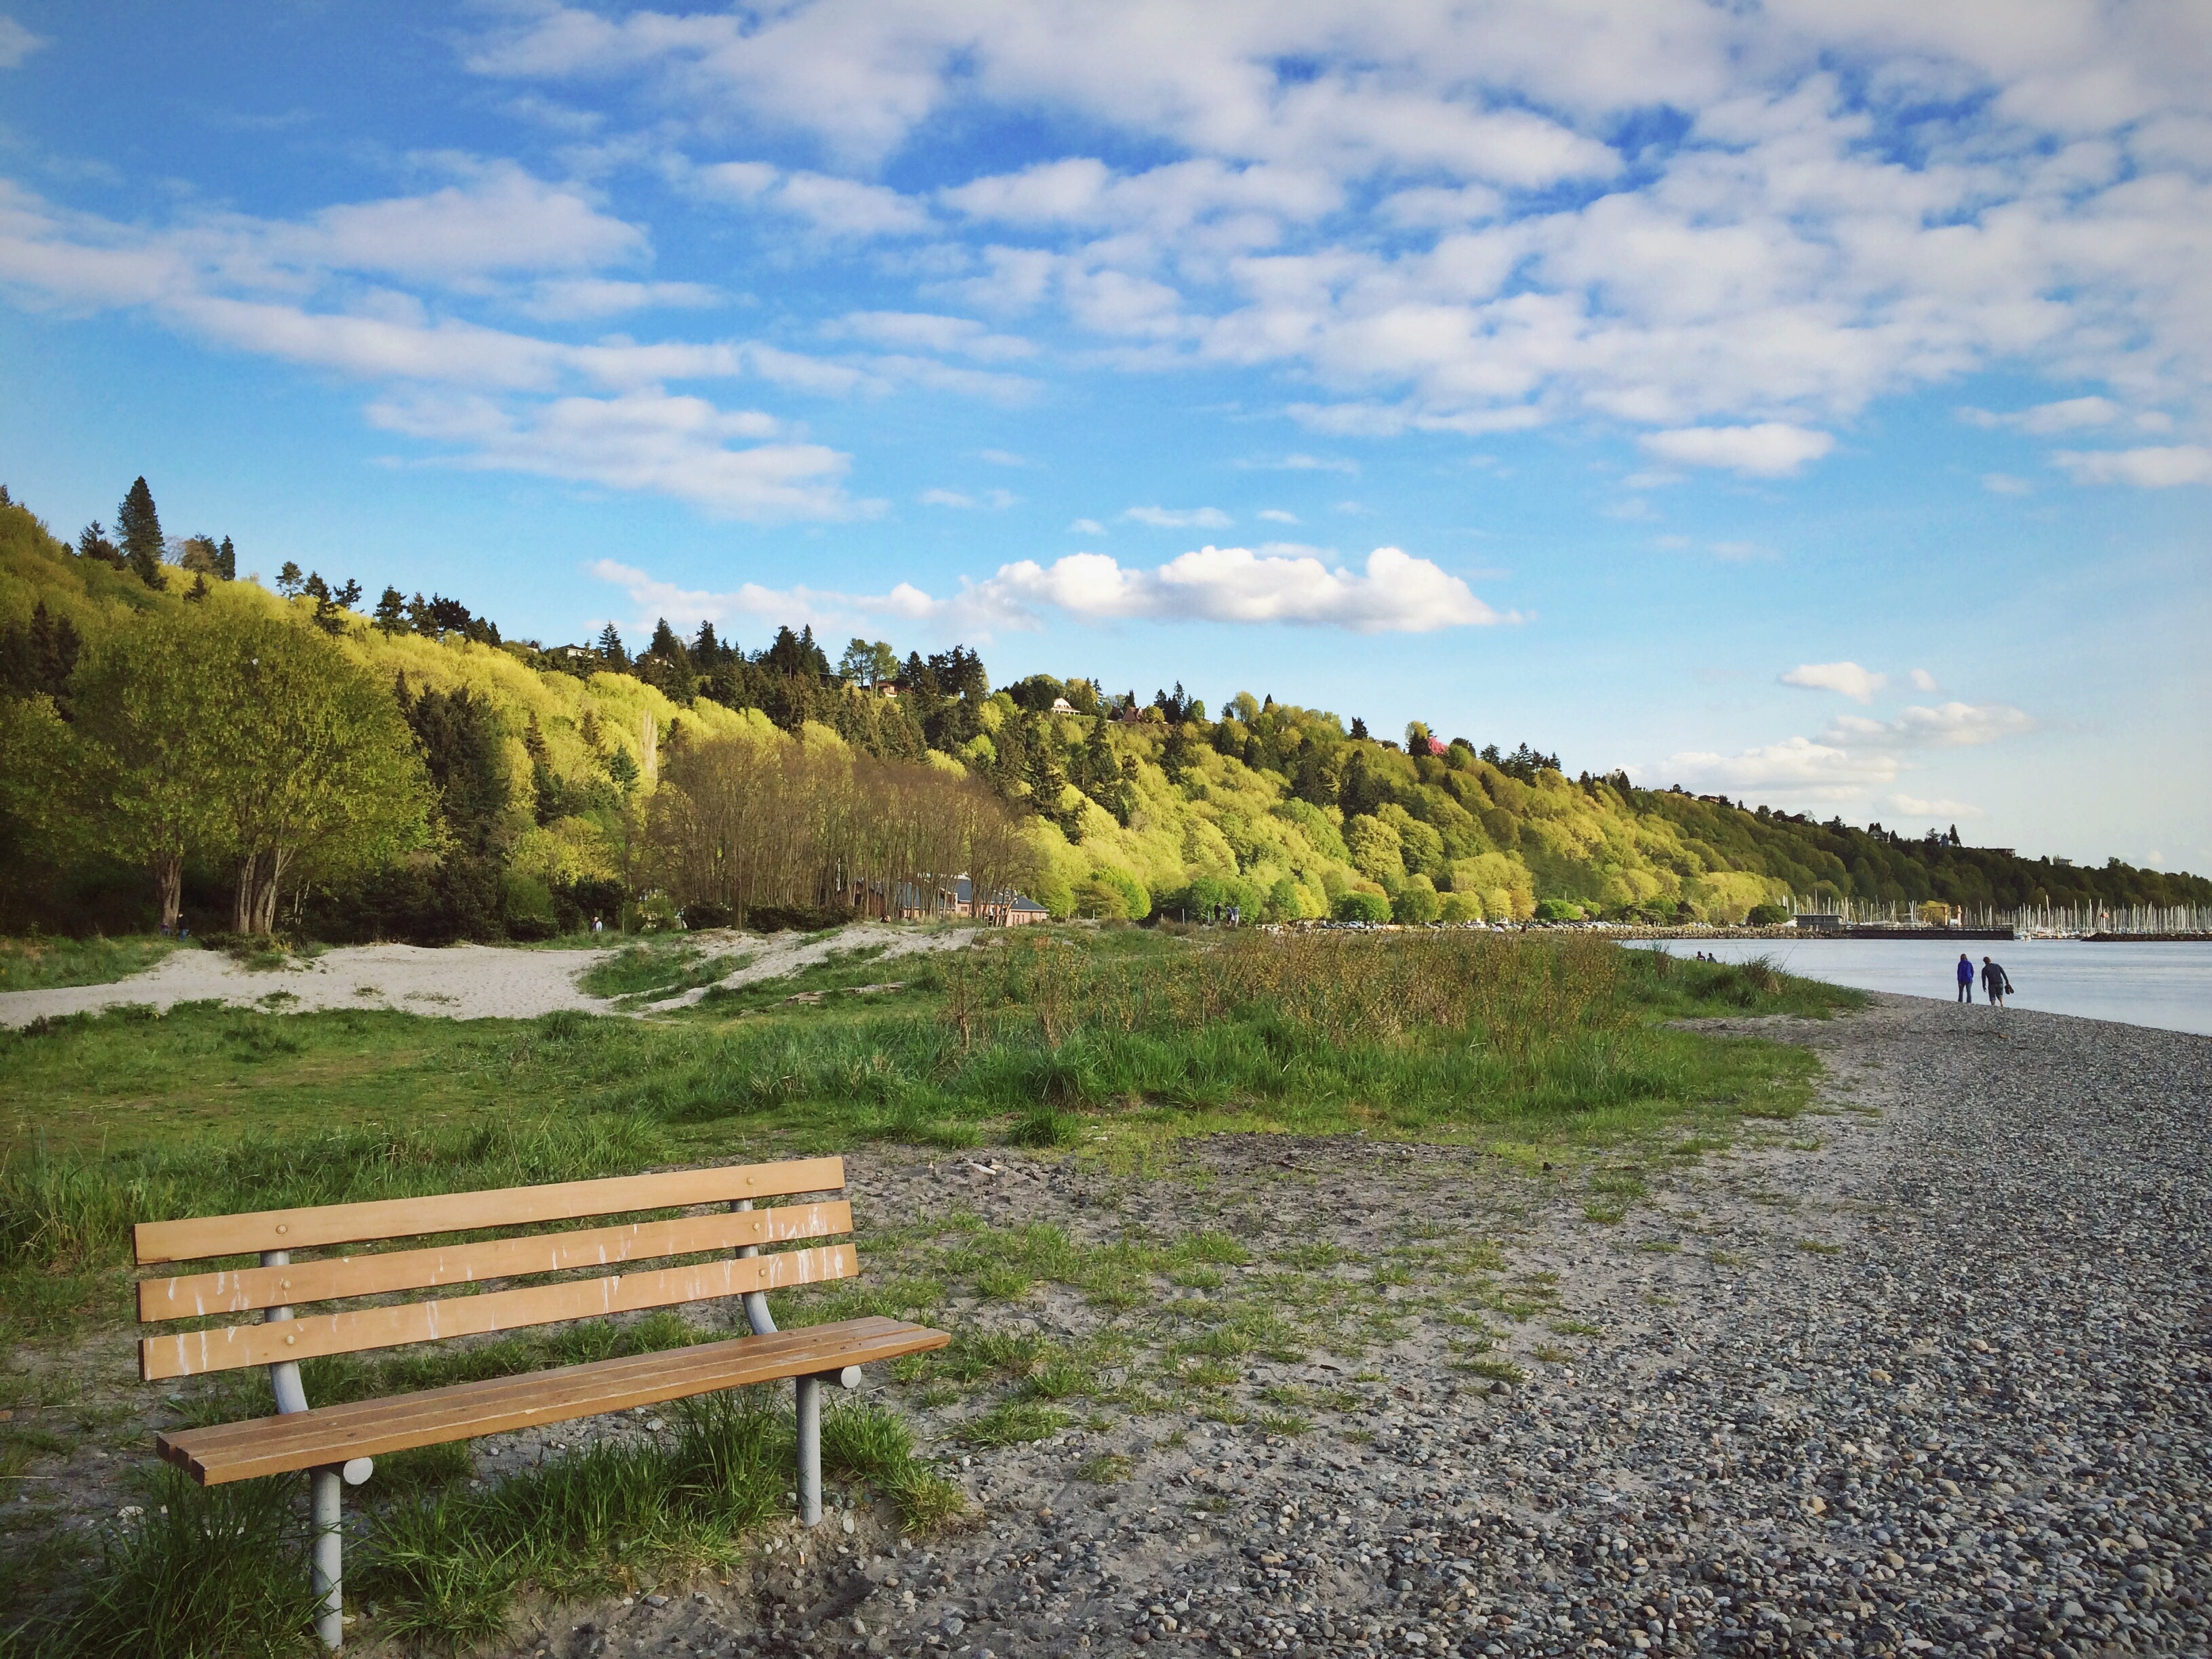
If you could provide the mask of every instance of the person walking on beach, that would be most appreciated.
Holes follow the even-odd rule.
[[[1986,1000],[1993,1006],[2002,1006],[2006,995],[2011,994],[2013,988],[2003,969],[1989,957],[1984,955],[1981,974],[1982,981]]]
[[[1970,1004],[1972,1000],[1974,970],[1969,954],[1962,953],[1956,966],[1957,1001]]]

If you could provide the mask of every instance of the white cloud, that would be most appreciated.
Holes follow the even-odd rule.
[[[1686,751],[1671,755],[1658,771],[1662,777],[1697,789],[1729,793],[1778,791],[1800,800],[1839,801],[1860,798],[1869,788],[1889,784],[1901,769],[1899,761],[1887,754],[1858,755],[1836,745],[1794,736],[1781,742],[1725,756],[1711,751]],[[1638,769],[1640,776],[1651,769]]]
[[[45,38],[37,35],[11,17],[0,15],[0,70],[18,68],[28,56],[48,43]]]
[[[1932,706],[1907,706],[1894,721],[1885,722],[1863,716],[1847,715],[1838,717],[1820,734],[1824,743],[1883,748],[1951,748],[1978,746],[2036,730],[2035,720],[2019,708],[1996,702],[1972,704],[1954,701]]]
[[[1431,562],[1386,547],[1370,552],[1364,572],[1329,567],[1304,548],[1218,549],[1208,546],[1151,569],[1123,568],[1108,556],[1079,552],[1045,566],[1022,560],[940,599],[906,582],[883,594],[859,595],[801,587],[777,590],[748,583],[728,593],[681,589],[627,565],[601,560],[592,573],[629,591],[639,619],[665,615],[673,622],[722,621],[739,616],[826,625],[851,618],[893,618],[967,630],[1036,629],[1048,611],[1088,621],[1179,620],[1338,628],[1358,633],[1419,632],[1509,622]]]
[[[1914,690],[1924,692],[1933,692],[1940,689],[1936,678],[1930,672],[1922,668],[1916,668],[1909,672],[1909,680]]]
[[[1229,526],[1233,521],[1229,514],[1217,507],[1205,507],[1191,509],[1168,509],[1155,506],[1137,506],[1127,508],[1121,515],[1123,519],[1156,528],[1221,528]]]
[[[1033,356],[1036,348],[1027,339],[993,332],[972,319],[931,313],[880,312],[851,312],[828,328],[831,334],[865,339],[895,348],[966,356],[982,361],[1001,361]]]
[[[994,489],[975,495],[934,488],[921,492],[916,499],[923,504],[963,509],[987,507],[993,510],[1003,510],[1017,504],[1020,498],[1002,489]]]
[[[2095,484],[2119,483],[2155,489],[2212,483],[2212,447],[2200,445],[2182,445],[2103,452],[2056,451],[2052,459],[2078,483]]]
[[[1261,520],[1293,526],[1300,523],[1297,515],[1286,510],[1271,507],[1260,510],[1256,515]]]
[[[987,448],[976,452],[980,459],[994,465],[1019,468],[1033,465],[1028,459],[1012,452],[994,448]]]
[[[517,306],[522,314],[540,321],[568,321],[592,319],[641,310],[663,308],[697,309],[724,304],[726,296],[709,285],[687,282],[638,282],[592,277],[541,280]]]
[[[787,172],[760,162],[725,162],[692,167],[678,166],[677,173],[705,196],[760,205],[805,220],[816,233],[829,238],[862,240],[915,235],[927,230],[932,223],[926,206],[887,187],[811,172]]]
[[[1780,422],[1763,422],[1751,425],[1674,428],[1644,434],[1638,441],[1655,454],[1679,465],[1729,469],[1746,475],[1771,477],[1794,475],[1805,463],[1825,457],[1834,447],[1832,434]]]
[[[1360,464],[1347,458],[1323,457],[1294,452],[1273,460],[1240,460],[1232,464],[1240,470],[1334,472],[1356,477],[1360,471]]]
[[[1150,570],[1124,568],[1106,555],[1069,555],[1044,568],[1030,560],[1003,567],[963,599],[1012,626],[1048,607],[1096,620],[1139,618],[1335,627],[1358,633],[1419,632],[1510,621],[1480,601],[1462,580],[1395,548],[1378,548],[1369,555],[1364,573],[1328,565],[1310,550],[1262,546],[1258,550],[1206,546]]]
[[[655,390],[600,398],[572,396],[514,408],[481,396],[426,394],[380,400],[368,410],[371,422],[390,432],[459,449],[449,464],[471,469],[508,471],[676,496],[719,515],[751,520],[841,519],[867,513],[874,505],[849,499],[840,484],[850,458],[823,446],[775,440],[781,423],[758,411],[724,411],[702,398],[671,396]]]
[[[1984,809],[1972,804],[1945,799],[1926,799],[1904,793],[1896,793],[1888,797],[1889,803],[1897,810],[1916,817],[1955,820],[1984,816]]]
[[[1780,684],[1795,687],[1834,691],[1863,704],[1869,702],[1874,694],[1887,684],[1887,676],[1867,670],[1852,661],[1802,665],[1787,671],[1779,677]]]
[[[2014,476],[2000,472],[1992,472],[1982,475],[1980,481],[1984,489],[1993,494],[2009,496],[2025,495],[2033,493],[2033,486],[2027,481]]]
[[[1071,523],[1068,528],[1070,532],[1091,536],[1105,536],[1110,533],[1104,525],[1094,519],[1080,518]]]

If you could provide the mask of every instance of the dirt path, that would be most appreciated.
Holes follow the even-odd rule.
[[[294,1013],[340,1008],[389,1009],[452,1018],[530,1018],[563,1009],[611,1012],[608,1001],[579,989],[577,977],[616,951],[381,945],[336,948],[288,968],[253,971],[220,951],[177,950],[145,973],[108,984],[0,994],[0,1027],[20,1027],[35,1019],[131,1005],[166,1009],[177,1003],[210,1000]],[[751,958],[722,982],[736,985],[788,974],[835,953],[882,945],[885,959],[914,951],[958,947],[974,939],[973,930],[860,923],[825,937],[787,933],[763,936],[720,930],[686,936],[710,953]],[[637,1012],[658,1012],[694,1002],[711,988],[702,987]]]

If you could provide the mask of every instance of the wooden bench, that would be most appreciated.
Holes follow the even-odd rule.
[[[330,1650],[342,1643],[341,1487],[369,1480],[377,1455],[653,1404],[753,1382],[796,1379],[798,1501],[805,1525],[821,1520],[819,1438],[822,1382],[857,1386],[860,1365],[946,1345],[945,1333],[874,1316],[779,1333],[766,1303],[769,1290],[855,1276],[858,1254],[849,1242],[763,1253],[761,1248],[850,1232],[850,1204],[836,1200],[755,1210],[755,1200],[842,1190],[842,1160],[833,1158],[138,1224],[134,1246],[142,1266],[255,1255],[260,1264],[139,1281],[139,1316],[146,1322],[257,1313],[258,1321],[143,1338],[140,1376],[149,1382],[266,1364],[279,1415],[158,1435],[157,1451],[204,1485],[311,1470],[317,1634]],[[732,1297],[741,1297],[750,1336],[372,1400],[311,1408],[304,1395],[299,1364],[306,1359]],[[667,1210],[695,1212],[671,1218],[348,1255],[343,1247],[447,1233],[515,1229],[586,1218]],[[423,1299],[300,1313],[299,1306],[422,1291],[438,1292]],[[713,1259],[624,1273],[625,1264],[724,1252]]]

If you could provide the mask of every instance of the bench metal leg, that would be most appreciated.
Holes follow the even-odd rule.
[[[820,1523],[822,1512],[820,1443],[822,1377],[804,1375],[795,1379],[798,1430],[797,1462],[797,1492],[800,1522],[810,1528]]]
[[[316,1633],[323,1647],[336,1653],[343,1642],[342,1584],[342,1492],[344,1483],[339,1465],[310,1470],[313,1534],[312,1547],[311,1583],[317,1604]]]

